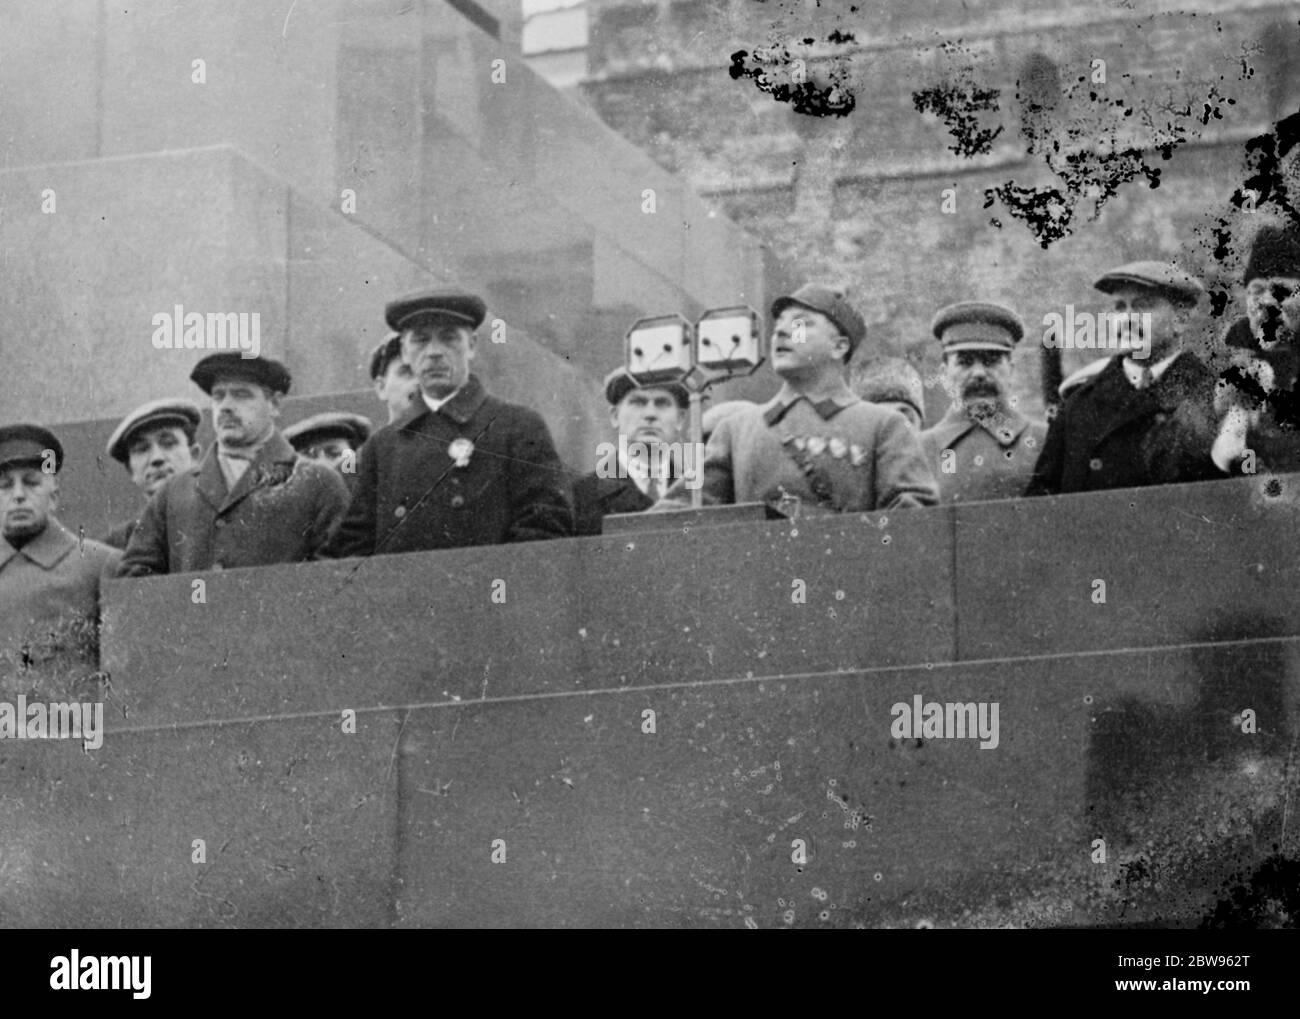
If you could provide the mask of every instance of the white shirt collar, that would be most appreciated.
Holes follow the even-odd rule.
[[[1137,388],[1141,385],[1144,365],[1127,357],[1123,361],[1123,369],[1128,380],[1133,387]],[[1149,366],[1153,383],[1158,380],[1182,352],[1179,351],[1160,361]]]
[[[446,396],[439,399],[431,398],[421,390],[421,397],[428,408],[433,412],[437,412],[447,403],[458,395],[461,390],[459,388]]]

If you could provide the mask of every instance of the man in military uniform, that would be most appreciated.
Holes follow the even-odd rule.
[[[402,358],[400,334],[392,332],[384,341],[377,345],[371,356],[369,371],[376,396],[385,404],[390,424],[405,413],[420,391],[418,382],[410,366]]]
[[[122,464],[130,474],[133,482],[143,493],[146,499],[150,498],[174,475],[193,470],[200,456],[200,447],[194,440],[201,416],[199,407],[187,399],[162,399],[149,402],[135,409],[120,422],[108,440],[106,450],[109,456]],[[133,517],[114,528],[101,540],[112,547],[125,550],[139,518]]]
[[[1216,476],[1211,463],[1180,459],[1186,466],[1158,477],[1153,471],[1152,444],[1181,443],[1170,420],[1177,409],[1188,401],[1209,400],[1215,380],[1206,365],[1183,346],[1191,318],[1204,291],[1200,283],[1170,263],[1144,261],[1123,265],[1104,274],[1094,286],[1103,293],[1112,295],[1121,349],[1100,372],[1074,390],[1054,418],[1025,494],[1035,495],[1142,486],[1168,481],[1194,481]]]
[[[486,317],[486,307],[479,297],[462,293],[421,292],[389,303],[385,320],[401,335],[402,357],[417,375],[421,391],[403,416],[372,435],[360,450],[356,492],[330,554],[338,556],[370,555],[571,536],[574,528],[571,485],[542,418],[535,411],[491,397],[470,370],[476,347],[475,331]]]
[[[284,429],[283,435],[301,456],[329,467],[341,473],[345,480],[355,476],[355,460],[357,451],[373,431],[372,421],[365,416],[348,412],[324,412],[310,417]]]
[[[853,391],[864,400],[892,409],[903,415],[915,433],[922,434],[924,418],[924,384],[917,370],[903,358],[892,357],[875,359],[855,373],[852,384]]]
[[[97,631],[101,583],[115,574],[121,553],[100,542],[80,539],[65,528],[56,517],[59,492],[57,477],[65,456],[59,440],[49,431],[32,423],[0,427],[0,691],[24,688],[23,674],[29,669],[58,663],[95,669],[98,646]]]
[[[639,387],[625,368],[618,368],[605,378],[605,394],[610,407],[610,420],[618,438],[616,456],[604,456],[596,471],[576,479],[574,488],[576,530],[577,535],[601,534],[601,519],[605,514],[640,512],[654,505],[676,479],[674,471],[696,463],[686,464],[682,434],[690,393],[678,382]]]
[[[134,576],[263,565],[314,559],[335,531],[348,502],[347,489],[336,471],[298,456],[276,427],[281,398],[290,389],[291,375],[281,363],[265,357],[246,359],[233,352],[208,355],[195,366],[190,378],[210,397],[217,440],[196,470],[175,476],[150,500],[126,549],[121,573]]]
[[[773,303],[772,368],[784,383],[777,395],[765,403],[742,407],[719,422],[707,445],[702,489],[704,504],[762,501],[781,513],[796,505],[845,512],[934,505],[938,490],[917,438],[900,413],[860,400],[846,384],[846,364],[866,332],[863,319],[838,288],[811,282]],[[656,509],[677,509],[690,503],[684,480],[676,483]]]
[[[702,441],[706,443],[718,425],[722,420],[738,410],[750,405],[753,401],[743,400],[729,400],[710,404],[703,412],[701,416],[701,425]]]
[[[942,502],[997,500],[1019,496],[1029,480],[1047,434],[1047,426],[1022,415],[1012,406],[1013,352],[1025,331],[1016,313],[1000,305],[983,302],[962,302],[940,309],[932,323],[932,331],[942,348],[944,386],[952,402],[941,421],[921,434],[927,460],[937,476]]]

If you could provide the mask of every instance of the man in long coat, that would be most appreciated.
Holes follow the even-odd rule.
[[[929,462],[936,474],[942,502],[994,500],[1020,496],[1043,448],[1048,426],[1025,416],[1012,406],[1013,354],[1025,331],[1017,314],[1000,305],[983,302],[963,302],[940,309],[931,327],[943,350],[944,384],[953,402],[942,419],[920,436]]]
[[[1192,463],[1175,475],[1157,476],[1152,472],[1151,444],[1174,438],[1173,414],[1186,402],[1212,400],[1214,376],[1204,363],[1183,346],[1189,319],[1204,291],[1200,283],[1171,264],[1146,261],[1123,265],[1103,275],[1094,287],[1112,296],[1122,339],[1133,320],[1143,335],[1126,338],[1130,350],[1112,357],[1106,366],[1071,393],[1052,422],[1025,495],[1036,495],[1143,486],[1165,482],[1206,480],[1219,475],[1208,458]]]
[[[1150,444],[1152,471],[1162,478],[1204,468],[1221,477],[1300,471],[1300,226],[1267,224],[1255,236],[1243,279],[1246,314],[1232,323],[1212,359],[1218,374],[1212,405],[1202,401],[1179,408],[1171,422],[1174,427],[1170,435]]]
[[[611,372],[605,379],[605,396],[610,405],[610,419],[618,437],[616,456],[604,455],[596,470],[574,480],[576,534],[581,535],[601,534],[604,515],[642,512],[653,506],[676,479],[675,470],[686,469],[683,436],[690,393],[679,382],[640,387],[623,367]]]
[[[334,469],[299,457],[275,426],[282,395],[288,391],[291,379],[283,364],[266,358],[243,359],[238,353],[218,353],[201,360],[190,377],[212,399],[216,441],[196,470],[175,476],[150,500],[127,546],[121,572],[128,576],[225,569],[315,559],[342,519],[348,500],[345,484]]]
[[[197,465],[201,451],[194,438],[201,419],[200,407],[187,399],[159,399],[142,405],[123,418],[108,440],[106,448],[108,455],[122,464],[148,501],[174,475],[192,470]],[[138,522],[138,515],[120,523],[101,539],[104,543],[124,551]]]
[[[542,417],[533,410],[491,397],[469,367],[475,355],[475,331],[486,316],[483,300],[470,294],[424,292],[391,302],[386,309],[387,323],[401,335],[403,357],[419,379],[421,391],[398,419],[373,434],[360,449],[355,494],[329,554],[341,557],[439,549],[570,536],[574,529],[571,486]]]
[[[99,602],[102,581],[113,576],[121,553],[99,542],[80,539],[61,524],[55,515],[58,504],[57,474],[63,463],[63,450],[57,438],[46,429],[29,423],[0,427],[0,692],[22,689],[29,685],[28,669],[59,665],[92,670],[96,667]]]

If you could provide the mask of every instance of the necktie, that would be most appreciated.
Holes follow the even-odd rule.
[[[648,479],[646,490],[647,497],[654,503],[658,502],[662,495],[658,481],[652,474]]]

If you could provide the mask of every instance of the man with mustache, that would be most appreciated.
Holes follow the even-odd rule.
[[[99,542],[79,539],[57,520],[59,489],[57,477],[65,456],[59,440],[47,429],[29,423],[0,427],[0,691],[21,689],[21,674],[34,667],[49,667],[60,662],[75,668],[96,668],[97,626],[101,583],[114,575],[121,553]]]
[[[759,501],[785,516],[796,506],[831,512],[857,512],[934,505],[938,489],[924,458],[919,440],[900,413],[862,400],[848,387],[845,367],[866,334],[866,324],[840,288],[812,282],[773,302],[772,368],[782,381],[781,391],[766,403],[741,406],[719,422],[706,447],[702,492],[705,505]],[[679,509],[691,503],[685,480],[676,483],[655,510]]]
[[[290,389],[291,375],[280,362],[261,357],[247,359],[232,351],[205,356],[195,367],[190,378],[210,397],[217,440],[196,469],[170,478],[150,500],[126,549],[121,574],[133,576],[235,568],[314,559],[336,530],[349,501],[345,485],[335,470],[298,456],[276,427],[282,397]]]
[[[125,467],[134,483],[143,493],[146,499],[151,498],[172,476],[193,470],[200,455],[200,447],[194,440],[201,416],[199,407],[187,399],[160,399],[142,405],[123,418],[108,440],[105,452]],[[137,516],[114,527],[102,540],[107,545],[124,551],[138,522]]]
[[[420,393],[394,422],[374,433],[359,451],[356,491],[330,554],[338,557],[396,553],[571,536],[574,524],[571,485],[542,417],[533,410],[492,397],[469,369],[477,351],[475,332],[487,315],[481,298],[466,293],[422,292],[390,302],[384,312],[389,327],[400,334],[403,359],[419,380]]]
[[[624,367],[611,372],[605,379],[605,396],[610,405],[610,420],[618,438],[617,457],[604,457],[597,470],[577,479],[574,484],[576,535],[600,535],[602,518],[607,514],[641,512],[654,505],[676,479],[673,469],[686,466],[681,438],[690,396],[679,382],[639,387]],[[679,462],[673,463],[675,453]]]
[[[1028,481],[1047,434],[1047,425],[1021,415],[1012,404],[1013,352],[1025,332],[1019,317],[1007,307],[987,302],[963,302],[940,309],[932,323],[932,331],[943,351],[944,385],[952,402],[944,417],[921,436],[928,461],[939,483],[941,502],[996,500],[1019,496]]]
[[[1174,451],[1185,446],[1171,423],[1175,411],[1187,402],[1208,400],[1215,379],[1206,365],[1183,346],[1190,322],[1204,291],[1200,283],[1171,263],[1144,261],[1122,265],[1104,274],[1093,286],[1111,297],[1121,352],[1110,358],[1105,367],[1072,392],[1052,421],[1025,495],[1038,495],[1143,486],[1167,482],[1203,480],[1214,475],[1208,460],[1192,461],[1179,455],[1176,467],[1159,474],[1153,468],[1152,448],[1161,445]]]
[[[1203,400],[1179,409],[1172,420],[1173,439],[1152,443],[1149,453],[1153,468],[1161,477],[1205,469],[1211,477],[1300,471],[1300,224],[1262,226],[1254,239],[1243,278],[1245,314],[1230,325],[1214,361],[1220,370],[1211,402]]]

